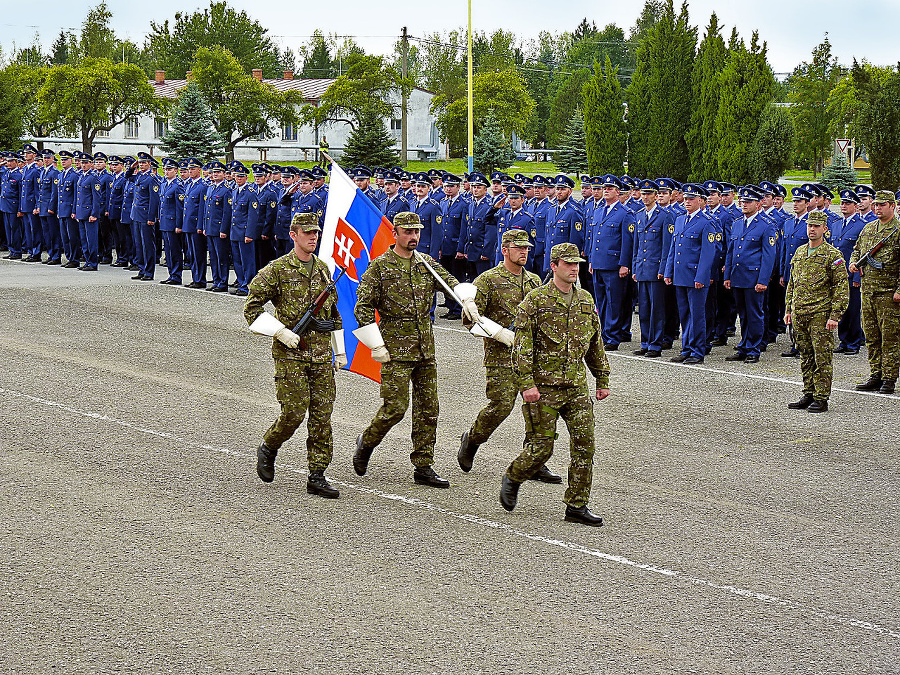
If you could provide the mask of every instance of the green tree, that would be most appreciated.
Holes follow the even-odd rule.
[[[371,108],[363,112],[358,125],[349,135],[346,146],[341,156],[341,163],[346,166],[352,166],[361,164],[369,166],[392,166],[398,164],[400,160],[399,154],[395,147],[395,141],[385,126],[382,118],[375,109]]]
[[[572,34],[563,59],[563,65],[572,68],[590,67],[594,63],[604,63],[606,58],[610,58],[611,64],[621,70],[629,64],[628,45],[623,29],[613,24],[609,24],[599,31],[595,23],[589,22],[585,17]],[[620,75],[620,81],[627,85],[630,78]]]
[[[622,90],[618,76],[618,69],[612,65],[611,60],[607,55],[604,68],[595,65],[595,73],[584,87],[584,123],[588,164],[588,171],[593,175],[609,173],[620,175],[624,172],[624,165],[627,149],[627,131],[624,115],[625,109]]]
[[[558,147],[559,143],[574,110],[584,107],[584,87],[591,77],[591,70],[587,68],[580,68],[571,74],[556,82],[552,90],[549,115],[546,129],[549,144],[553,147]]]
[[[831,45],[826,32],[823,42],[813,49],[811,62],[802,62],[795,70],[790,79],[792,110],[800,144],[810,150],[814,161],[813,166],[814,175],[823,165],[826,151],[831,147],[832,138],[829,131],[832,119],[827,106],[829,95],[844,74],[836,58],[832,56]]]
[[[726,45],[719,31],[717,15],[712,13],[705,37],[700,44],[694,64],[691,81],[692,100],[691,121],[686,137],[691,159],[691,180],[697,182],[712,178],[717,175],[717,151],[719,142],[715,132],[715,123],[719,105],[720,79],[727,57]]]
[[[478,171],[488,175],[496,170],[506,170],[516,159],[510,143],[504,135],[503,126],[490,108],[485,115],[481,128],[474,140],[474,155],[473,162]]]
[[[759,128],[762,114],[774,96],[774,76],[766,58],[766,44],[759,45],[758,34],[754,30],[749,51],[744,46],[743,41],[733,41],[720,81],[720,100],[715,123],[715,133],[718,140],[717,153],[718,178],[737,184],[747,184],[751,178],[751,169],[749,160],[750,148]]]
[[[791,165],[796,135],[792,116],[788,110],[782,107],[771,104],[762,113],[759,126],[750,150],[749,165],[751,179],[754,183],[765,180],[777,181]]]
[[[517,44],[516,37],[514,33],[498,29],[489,36],[485,33],[473,33],[473,60],[475,68],[480,72],[485,72],[489,71],[500,72],[514,68],[518,64],[522,62],[522,52]]]
[[[24,112],[22,108],[22,101],[15,73],[8,68],[0,71],[0,147],[15,147],[22,137]]]
[[[330,48],[322,32],[317,29],[313,33],[307,44],[300,48],[299,53],[303,64],[300,76],[304,78],[316,79],[321,78],[330,78],[335,75]]]
[[[843,189],[851,188],[858,183],[858,176],[856,171],[851,167],[845,154],[837,151],[833,153],[831,163],[824,168],[822,178],[822,182],[834,192]]]
[[[900,183],[900,64],[890,69],[878,69],[854,61],[851,73],[859,101],[858,112],[851,129],[857,141],[865,147],[871,165],[873,185],[877,188],[894,190]]]
[[[285,123],[300,124],[296,108],[303,102],[300,93],[293,91],[279,92],[273,87],[245,73],[237,59],[222,47],[207,48],[202,46],[196,53],[192,70],[194,79],[205,101],[212,111],[213,123],[216,130],[225,142],[226,159],[232,160],[235,146],[240,142],[252,137],[269,138],[273,135],[272,127]]]
[[[682,181],[687,179],[690,173],[690,159],[685,137],[690,126],[691,114],[691,101],[684,91],[684,85],[691,81],[696,43],[696,28],[690,26],[687,5],[682,5],[680,12],[676,17],[672,0],[666,0],[662,13],[657,21],[647,31],[638,49],[636,69],[627,92],[629,136],[632,141],[629,145],[629,172],[638,176],[669,176]]]
[[[571,118],[565,132],[560,139],[558,152],[553,155],[553,162],[562,173],[580,174],[588,171],[588,153],[586,149],[585,122],[580,110],[576,109]]]
[[[70,55],[75,51],[74,47],[76,40],[74,33],[61,30],[51,47],[50,65],[60,65],[68,63],[70,59]]]
[[[22,129],[25,134],[34,138],[49,136],[55,130],[52,122],[48,117],[46,109],[40,103],[40,93],[51,70],[45,67],[38,67],[16,64],[12,64],[7,69],[7,73],[11,75],[17,91],[19,102],[15,108],[22,117]],[[38,148],[43,150],[43,142],[39,141]]]
[[[128,119],[147,114],[154,115],[162,111],[166,104],[157,98],[142,69],[133,64],[114,63],[106,59],[86,58],[76,65],[57,66],[48,70],[46,78],[37,95],[38,105],[42,110],[42,117],[50,127],[80,136],[83,152],[91,152],[97,132],[111,130]]]
[[[636,68],[637,60],[637,53],[644,40],[651,30],[666,12],[667,0],[646,0],[641,12],[633,27],[629,30],[627,49],[627,65],[632,71]]]
[[[101,1],[96,7],[91,8],[82,24],[80,35],[77,45],[77,59],[106,59],[115,60],[119,44],[114,32],[110,26],[112,15],[105,1]]]
[[[192,80],[180,91],[170,127],[163,139],[162,149],[174,156],[185,157],[196,157],[206,161],[220,156],[223,152],[225,144],[220,133],[216,130],[212,112],[204,100],[196,82]]]
[[[268,30],[243,11],[239,12],[228,6],[227,2],[213,0],[206,9],[189,14],[176,12],[172,26],[168,19],[160,24],[152,21],[147,43],[154,67],[166,71],[168,76],[174,78],[184,78],[191,65],[194,55],[198,48],[225,49],[235,58],[244,72],[249,74],[253,69],[262,69],[264,78],[282,77],[282,55],[278,47],[268,34]]]

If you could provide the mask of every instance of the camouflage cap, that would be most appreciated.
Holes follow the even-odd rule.
[[[402,227],[408,229],[420,229],[423,227],[418,214],[410,212],[400,212],[395,215],[393,222],[395,227]]]
[[[808,217],[808,223],[818,225],[826,225],[827,227],[828,221],[827,214],[823,211],[816,210],[811,212]]]
[[[533,247],[526,230],[516,228],[512,228],[504,232],[502,236],[502,246],[505,247],[512,245],[519,247]]]
[[[298,229],[303,232],[321,231],[316,214],[307,212],[305,213],[298,213],[293,216],[291,224],[291,229]]]
[[[874,203],[895,203],[895,197],[894,193],[888,190],[880,190],[876,192],[874,199]]]
[[[560,260],[571,263],[576,262],[580,263],[586,261],[580,257],[578,247],[573,243],[566,242],[558,244],[552,247],[550,256],[551,262],[557,262]]]

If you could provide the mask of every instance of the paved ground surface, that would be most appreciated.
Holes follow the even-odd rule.
[[[607,519],[597,530],[562,522],[561,486],[526,485],[515,513],[506,514],[496,502],[500,475],[521,442],[518,410],[479,452],[472,474],[461,474],[454,459],[458,438],[483,403],[480,345],[446,321],[438,321],[441,411],[436,468],[454,483],[448,492],[412,484],[408,419],[392,432],[373,457],[369,476],[360,480],[351,469],[352,442],[379,405],[377,384],[340,372],[331,476],[343,491],[339,502],[306,495],[304,432],[280,454],[276,481],[265,486],[254,475],[254,449],[276,412],[268,345],[245,328],[237,298],[129,281],[125,272],[104,266],[97,275],[4,261],[0,265],[0,532],[0,672],[643,673],[900,673],[898,398],[854,393],[851,386],[866,374],[865,355],[837,358],[836,390],[827,416],[788,411],[784,405],[798,395],[798,362],[767,353],[758,365],[726,364],[722,347],[700,369],[612,353],[612,397],[596,405],[598,449],[591,505]],[[563,429],[550,468],[565,471],[567,438]]]

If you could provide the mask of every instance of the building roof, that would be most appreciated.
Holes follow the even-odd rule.
[[[331,78],[311,79],[298,79],[263,79],[262,82],[270,85],[279,91],[299,91],[305,100],[312,101],[318,100],[335,80]],[[158,97],[172,99],[176,98],[179,91],[187,85],[188,80],[184,79],[165,80],[160,83],[151,79],[149,82]]]

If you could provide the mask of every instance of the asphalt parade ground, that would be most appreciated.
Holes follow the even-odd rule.
[[[481,345],[455,322],[437,319],[440,414],[435,469],[453,482],[450,491],[413,485],[409,414],[374,453],[367,477],[357,477],[350,466],[355,439],[379,406],[378,384],[341,371],[334,417],[335,454],[327,474],[342,491],[337,502],[305,493],[305,426],[281,451],[270,486],[255,477],[255,448],[277,412],[269,341],[250,333],[242,316],[242,298],[130,280],[128,272],[103,266],[94,274],[2,260],[0,277],[0,673],[900,673],[900,477],[898,463],[900,397],[852,391],[868,373],[865,355],[835,357],[835,392],[824,416],[785,408],[800,395],[799,361],[780,357],[785,337],[756,364],[726,363],[734,338],[697,368],[611,352],[611,397],[595,404],[597,449],[591,507],[606,519],[599,529],[563,522],[562,486],[527,483],[512,514],[497,503],[501,474],[521,446],[522,422],[518,409],[478,452],[472,473],[462,474],[455,460],[458,440],[484,402]],[[549,468],[564,475],[569,460],[563,424]]]

